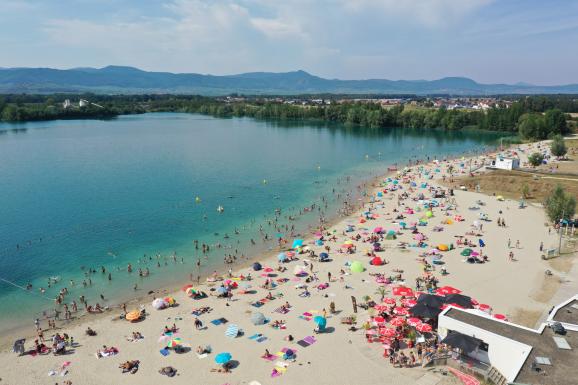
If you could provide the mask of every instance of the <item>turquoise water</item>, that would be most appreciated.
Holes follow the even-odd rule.
[[[478,150],[495,143],[496,135],[487,133],[455,133],[401,129],[375,130],[349,127],[256,121],[249,119],[219,119],[200,115],[159,113],[123,117],[107,121],[70,121],[36,122],[16,125],[0,124],[0,277],[22,287],[31,282],[33,288],[28,291],[0,281],[0,300],[4,308],[0,315],[0,329],[8,329],[24,319],[28,321],[56,307],[51,299],[65,286],[70,292],[66,303],[84,294],[90,303],[101,302],[98,294],[104,294],[107,304],[116,303],[123,295],[134,295],[133,284],[138,283],[138,295],[168,283],[179,283],[198,273],[194,264],[202,253],[194,247],[193,240],[213,245],[203,264],[201,274],[223,265],[224,255],[236,253],[251,256],[275,246],[275,242],[262,242],[259,226],[272,238],[278,232],[266,222],[274,216],[276,208],[282,209],[280,223],[290,223],[284,216],[295,215],[296,232],[305,232],[307,226],[318,221],[318,212],[299,215],[300,210],[325,198],[327,216],[334,215],[346,192],[353,191],[360,181],[385,172],[387,166],[416,157],[452,155]],[[127,263],[151,271],[150,277],[144,279],[126,272]],[[88,267],[99,271],[90,275],[92,285],[84,289],[82,282]],[[112,272],[112,282],[100,272],[100,265]],[[60,277],[59,281],[48,288],[48,277]],[[254,239],[258,245],[250,247],[249,239]],[[220,215],[215,208],[225,207]]]

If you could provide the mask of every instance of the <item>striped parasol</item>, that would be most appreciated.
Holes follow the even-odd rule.
[[[226,331],[225,332],[225,336],[232,338],[234,338],[238,336],[239,331],[239,327],[235,324],[230,324]]]

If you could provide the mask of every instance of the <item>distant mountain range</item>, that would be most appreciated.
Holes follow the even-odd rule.
[[[0,93],[74,93],[85,92],[117,94],[168,93],[182,94],[225,95],[233,93],[257,95],[261,94],[284,95],[329,93],[338,94],[413,94],[424,95],[441,94],[464,95],[529,94],[578,94],[578,84],[551,86],[538,86],[525,83],[510,84],[480,84],[471,79],[462,77],[448,77],[437,80],[389,80],[383,79],[349,80],[326,79],[312,75],[304,71],[299,71],[280,73],[258,72],[221,76],[186,73],[148,72],[132,67],[108,66],[100,69],[90,68],[79,68],[63,70],[44,68],[0,68]]]

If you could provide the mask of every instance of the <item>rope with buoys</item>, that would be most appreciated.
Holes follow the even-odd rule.
[[[22,290],[29,294],[38,296],[42,298],[50,301],[54,301],[54,299],[46,296],[45,295],[30,291],[24,287],[5,279],[1,277],[0,276],[0,281],[2,281],[6,283]]]

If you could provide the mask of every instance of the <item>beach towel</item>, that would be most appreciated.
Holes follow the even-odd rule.
[[[316,337],[310,336],[306,336],[308,337],[303,338],[303,340],[311,345],[317,342],[318,341],[314,338]]]
[[[208,355],[208,353],[204,353],[202,354],[197,354],[198,359],[202,359],[207,357]]]
[[[256,340],[259,343],[261,343],[267,340],[268,338],[264,336],[261,337]]]
[[[307,342],[303,340],[300,340],[296,343],[300,346],[305,348],[311,345]]]
[[[308,317],[303,315],[301,315],[297,317],[306,321],[311,321],[312,317]]]
[[[286,314],[291,311],[290,310],[289,308],[288,308],[279,307],[274,310],[274,312],[276,312],[282,314]]]
[[[256,334],[255,334],[251,336],[248,337],[248,339],[253,340],[255,340],[263,336],[261,335],[263,334],[258,333]]]
[[[261,302],[257,302],[250,304],[254,307],[259,308],[265,304]]]
[[[264,355],[260,357],[266,360],[271,362],[276,360],[277,358],[277,356],[275,355],[269,354],[271,355]]]
[[[216,326],[220,325],[221,323],[220,319],[216,319],[211,321],[210,322]]]
[[[230,338],[235,338],[237,337],[239,333],[239,329],[237,325],[235,324],[230,324],[225,333],[226,336]]]
[[[162,349],[159,351],[161,355],[166,356],[168,356],[170,353],[168,349],[164,348],[165,349]]]

